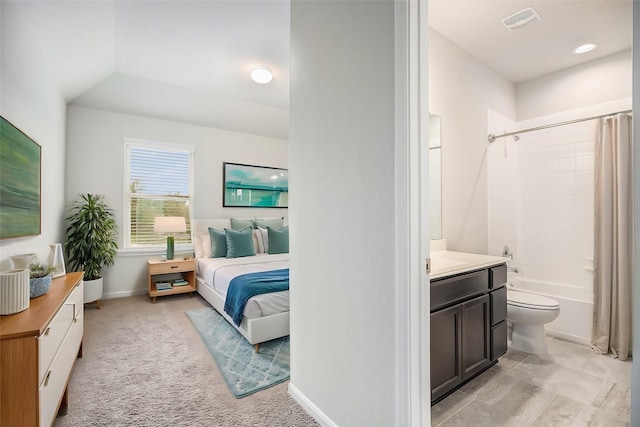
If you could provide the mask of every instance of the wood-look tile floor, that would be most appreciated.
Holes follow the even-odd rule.
[[[631,360],[621,361],[609,355],[597,355],[588,346],[548,337],[549,354],[541,356],[524,353],[510,348],[498,363],[432,407],[432,426],[478,427],[487,426],[542,426],[546,427],[557,426],[630,426],[630,416]]]

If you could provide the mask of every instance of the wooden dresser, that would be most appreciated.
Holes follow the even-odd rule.
[[[30,300],[30,308],[17,314],[0,317],[0,426],[52,426],[59,409],[65,411],[67,403],[67,386],[72,367],[77,357],[81,356],[83,331],[83,273],[70,273],[58,278],[54,278],[48,294]]]

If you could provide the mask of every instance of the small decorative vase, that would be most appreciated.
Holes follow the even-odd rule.
[[[29,270],[25,269],[19,269],[5,271],[0,273],[0,315],[8,315],[17,313],[25,310],[30,307],[29,292]]]
[[[10,256],[14,269],[27,269],[30,264],[36,260],[36,253],[31,253],[29,254],[22,254]]]
[[[46,294],[49,290],[52,282],[51,273],[46,276],[37,278],[30,279],[30,298],[35,298]]]

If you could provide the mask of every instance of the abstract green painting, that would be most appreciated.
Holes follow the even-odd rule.
[[[39,235],[41,231],[41,147],[34,141],[5,119],[0,116],[0,239],[34,235]]]

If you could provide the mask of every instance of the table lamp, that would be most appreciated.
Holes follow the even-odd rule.
[[[154,222],[154,232],[159,233],[186,233],[186,222],[184,217],[155,217]],[[166,259],[171,261],[174,257],[174,238],[172,234],[167,237],[167,242]]]

